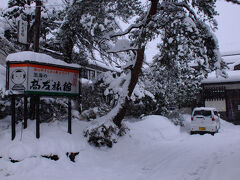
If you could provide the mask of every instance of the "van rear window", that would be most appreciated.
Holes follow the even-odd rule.
[[[194,112],[194,116],[198,115],[207,116],[211,116],[211,111],[203,110],[197,110]]]

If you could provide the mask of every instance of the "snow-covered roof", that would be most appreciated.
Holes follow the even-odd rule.
[[[238,51],[234,51],[221,53],[221,56],[223,60],[230,68],[231,69],[233,69],[235,65],[236,65],[240,64],[240,50]],[[189,64],[191,67],[198,66],[198,65],[197,61],[199,60],[194,60],[189,63]]]
[[[240,55],[240,50],[235,50],[237,51],[230,51],[221,53],[222,58],[223,57],[228,56]]]
[[[226,72],[228,76],[227,78],[221,77],[222,76],[216,77],[216,73],[214,72],[210,73],[208,76],[208,78],[203,80],[202,82],[203,84],[206,83],[204,84],[209,83],[219,83],[234,82],[240,82],[240,70],[234,70],[236,71],[228,70],[230,71],[226,71]]]
[[[224,56],[223,58],[224,62],[228,64],[232,64],[237,62],[240,63],[240,55],[234,55],[232,56]]]
[[[194,111],[199,110],[197,111],[204,110],[210,110],[208,111],[216,110],[216,108],[210,107],[198,107],[194,108],[193,112]]]
[[[76,68],[80,68],[80,65],[76,64],[70,64],[58,59],[56,59],[48,55],[42,53],[38,53],[30,51],[23,51],[21,52],[13,53],[8,55],[6,59],[7,62],[21,62],[28,61],[40,63],[44,63],[48,64],[59,65],[71,67]]]

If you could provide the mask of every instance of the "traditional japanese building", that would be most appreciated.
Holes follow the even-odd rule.
[[[102,60],[88,60],[87,62],[81,63],[80,62],[81,70],[81,78],[88,79],[88,80],[92,80],[96,77],[102,72],[110,71],[115,72],[119,72],[119,69],[115,67],[112,66],[106,62],[105,62]],[[45,48],[41,48],[40,51],[42,53],[49,55],[54,58],[59,59],[63,61],[64,61],[64,58],[62,53],[50,50]]]
[[[229,66],[229,70],[227,70],[228,77],[224,78],[222,77],[218,77],[217,79],[215,72],[209,74],[208,78],[202,81],[203,90],[202,93],[201,100],[203,105],[207,107],[214,107],[221,113],[222,117],[222,118],[235,124],[240,124],[240,51],[239,53],[235,53],[223,55],[223,57],[225,61],[228,65]]]

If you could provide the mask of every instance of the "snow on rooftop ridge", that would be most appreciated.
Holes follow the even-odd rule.
[[[195,107],[194,110],[212,110],[217,108],[209,107]]]
[[[222,76],[216,77],[215,71],[210,73],[207,78],[202,81],[203,84],[212,83],[220,83],[233,82],[237,82],[239,81],[240,83],[240,70],[237,70],[233,71],[226,71],[226,72],[228,76],[227,78],[221,77]]]
[[[232,64],[238,61],[240,61],[240,55],[235,55],[233,56],[224,56],[223,58],[224,62],[228,64]]]
[[[200,110],[216,110],[216,108],[210,107],[196,107],[196,109],[195,107],[193,111]]]
[[[58,59],[56,59],[48,55],[42,53],[38,53],[30,51],[24,51],[20,52],[14,53],[8,55],[6,59],[7,62],[11,62],[16,61],[20,62],[29,61],[33,62],[42,63],[58,65],[67,66],[69,67],[80,68],[80,65],[76,64],[70,64]]]

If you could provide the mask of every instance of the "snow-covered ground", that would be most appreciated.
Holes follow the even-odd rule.
[[[0,121],[0,159],[0,180],[7,180],[88,180],[188,180],[239,180],[240,174],[240,126],[233,125],[222,120],[220,132],[214,136],[208,134],[202,135],[189,135],[189,130],[190,116],[185,114],[185,128],[173,125],[169,120],[161,116],[148,116],[138,121],[134,121],[128,120],[126,123],[131,130],[128,134],[120,138],[117,144],[110,148],[96,148],[88,144],[84,138],[82,131],[91,124],[88,122],[73,120],[73,135],[67,134],[67,123],[57,121],[47,124],[41,124],[41,138],[38,140],[34,138],[35,134],[35,121],[29,121],[29,127],[23,131],[21,139],[21,125],[17,125],[17,135],[14,141],[10,141],[10,129],[7,124],[9,123],[9,117]],[[65,154],[67,152],[79,152],[75,162],[70,161]],[[50,155],[57,154],[60,158],[57,162],[40,156],[42,155]],[[21,162],[12,163],[9,159],[10,157]]]

